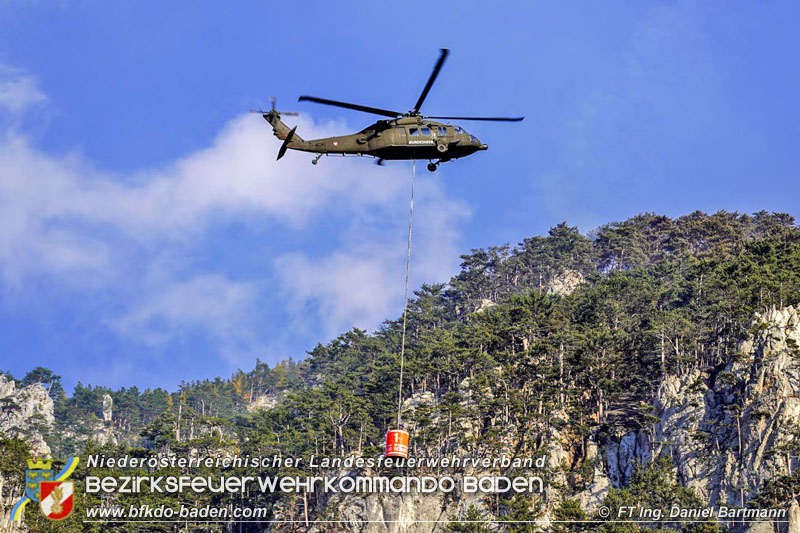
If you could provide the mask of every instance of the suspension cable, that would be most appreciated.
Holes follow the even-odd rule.
[[[402,429],[401,421],[403,376],[404,370],[404,357],[406,338],[407,312],[408,304],[408,290],[411,252],[412,232],[414,197],[414,189],[416,173],[416,160],[412,160],[412,171],[411,194],[409,217],[409,221],[406,268],[405,279],[404,305],[403,314],[400,359],[400,369],[398,393],[397,428]]]

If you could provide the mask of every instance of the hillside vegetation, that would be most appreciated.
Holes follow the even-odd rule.
[[[461,271],[448,282],[422,285],[409,302],[404,397],[410,399],[404,425],[411,430],[415,457],[498,451],[526,456],[545,454],[554,431],[564,436],[567,460],[561,465],[566,482],[560,502],[541,502],[532,497],[498,498],[471,514],[491,517],[539,517],[547,504],[557,516],[592,516],[565,497],[589,485],[597,459],[591,456],[589,442],[604,443],[633,431],[654,434],[654,397],[664,379],[696,376],[703,391],[731,378],[726,368],[740,356],[740,344],[752,335],[755,314],[800,303],[800,230],[789,215],[762,212],[752,215],[695,213],[675,219],[650,213],[603,226],[584,236],[566,222],[516,245],[476,249],[462,256]],[[306,358],[273,366],[259,361],[251,372],[239,371],[230,378],[182,383],[177,391],[103,388],[81,384],[68,396],[55,373],[39,368],[17,382],[20,386],[43,382],[55,404],[55,422],[44,435],[57,458],[91,449],[112,455],[131,450],[140,455],[169,451],[232,449],[254,455],[379,455],[386,430],[395,426],[401,321],[389,320],[373,333],[354,329],[312,349]],[[699,498],[676,479],[668,457],[639,467],[625,488],[610,489],[617,506],[661,485],[677,502]],[[331,506],[314,495],[295,501],[271,495],[248,495],[248,505],[271,506],[284,517],[300,519],[307,510],[313,516],[333,516]],[[790,460],[785,480],[749,491],[743,498],[785,504],[800,491],[800,480]],[[741,455],[735,447],[735,426],[707,431],[696,446]],[[25,463],[2,462],[4,478],[18,481]],[[729,413],[743,407],[744,390],[731,386]],[[0,441],[8,453],[25,454],[24,438]],[[171,531],[168,525],[151,524],[117,531]],[[198,501],[241,503],[233,496],[196,496]],[[103,421],[104,396],[112,399],[114,412]],[[262,531],[262,525],[245,523],[240,531]],[[203,526],[205,531],[226,531],[226,524]],[[74,531],[101,531],[76,522]],[[42,532],[53,526],[37,521]],[[633,525],[612,531],[637,531]]]

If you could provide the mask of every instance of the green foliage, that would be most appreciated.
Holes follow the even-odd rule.
[[[451,533],[490,533],[494,531],[489,525],[491,518],[487,513],[483,513],[476,507],[471,505],[462,519],[453,517],[447,527],[447,531]]]
[[[6,438],[0,438],[0,478],[4,479],[9,485],[21,485],[25,478],[25,471],[27,468],[27,460],[32,458],[30,454],[30,446],[20,439]]]
[[[555,533],[563,533],[577,531],[590,531],[594,529],[596,524],[587,522],[589,519],[588,515],[582,510],[578,502],[574,500],[564,499],[554,511],[553,516],[554,524],[551,530]]]
[[[766,481],[756,497],[752,498],[748,503],[748,507],[759,508],[771,508],[784,506],[800,493],[800,469],[796,469],[792,475],[782,475],[774,477]]]
[[[509,533],[526,533],[536,531],[540,529],[536,521],[541,518],[543,507],[543,503],[541,499],[538,495],[532,496],[530,494],[520,493],[509,499],[501,500],[503,511],[500,518],[506,525]]]

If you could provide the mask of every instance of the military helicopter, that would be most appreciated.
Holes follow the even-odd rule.
[[[276,158],[281,159],[288,149],[316,153],[312,163],[316,165],[323,155],[366,155],[376,157],[379,165],[385,160],[429,160],[428,171],[435,172],[441,163],[464,157],[489,147],[459,126],[435,121],[430,119],[515,122],[520,121],[525,117],[463,117],[425,116],[420,113],[420,109],[437,77],[449,53],[448,49],[441,49],[439,57],[428,80],[414,107],[406,113],[310,96],[300,96],[298,101],[309,101],[389,117],[378,121],[355,134],[310,140],[305,140],[296,134],[296,127],[290,128],[280,120],[281,115],[294,115],[298,114],[277,111],[273,97],[271,110],[267,111],[257,110],[272,127],[274,135],[283,142]]]

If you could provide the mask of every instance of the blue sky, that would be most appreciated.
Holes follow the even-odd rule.
[[[458,270],[458,255],[476,247],[517,242],[565,220],[584,231],[649,210],[677,217],[695,210],[778,211],[798,216],[800,35],[793,30],[800,6],[791,2],[675,2],[544,2],[488,3],[440,2],[283,3],[135,2],[0,3],[0,367],[20,376],[37,364],[55,369],[70,387],[78,381],[111,386],[165,386],[251,368],[256,357],[272,363],[305,351],[354,325],[370,330],[401,311],[409,173],[408,163],[375,166],[368,160],[327,158],[314,168],[307,154],[291,154],[276,163],[278,144],[261,118],[245,112],[277,96],[280,108],[302,112],[295,122],[304,138],[349,132],[368,125],[371,115],[295,101],[305,93],[401,110],[412,107],[442,46],[453,52],[421,111],[431,114],[526,115],[520,124],[463,123],[491,149],[419,176],[412,283],[444,281]]]

